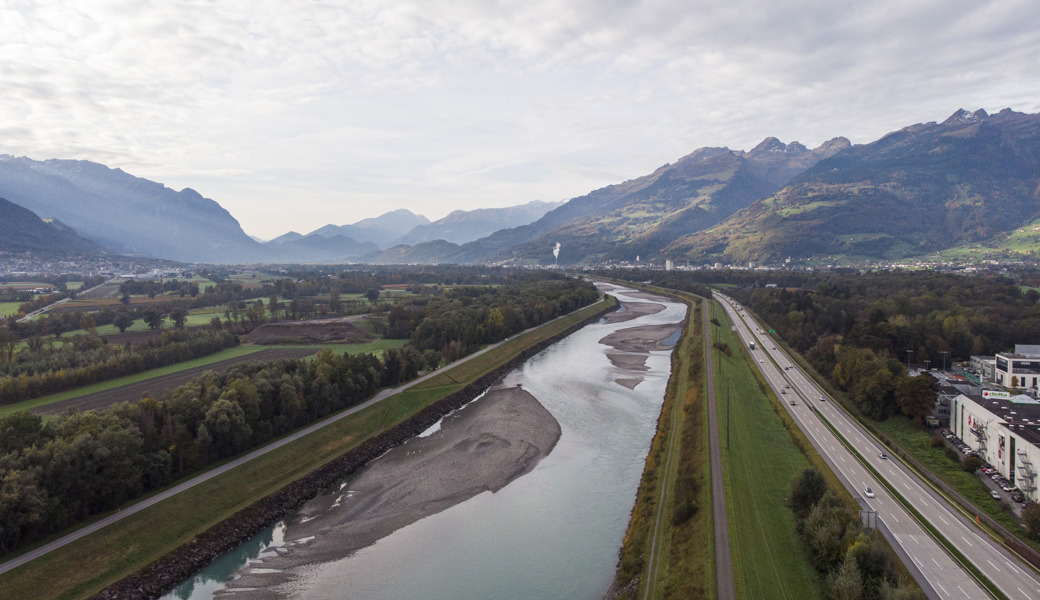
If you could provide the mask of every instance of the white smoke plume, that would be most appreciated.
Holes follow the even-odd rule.
[[[553,252],[554,258],[558,260],[559,255],[561,247],[561,243],[557,242],[554,248],[553,247]]]

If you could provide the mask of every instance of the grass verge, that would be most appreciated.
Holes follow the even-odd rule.
[[[651,288],[647,291],[668,294],[685,302],[688,308],[686,323],[672,358],[672,368],[655,435],[647,458],[630,521],[622,546],[615,581],[618,598],[642,597],[650,586],[649,596],[656,598],[714,598],[714,546],[704,541],[713,539],[706,403],[703,399],[703,343],[700,311],[695,308],[700,301],[696,296]],[[652,561],[659,565],[649,572]],[[655,525],[657,538],[654,546]]]
[[[395,396],[341,420],[220,476],[205,482],[152,507],[0,576],[0,587],[5,598],[70,599],[90,597],[105,587],[135,572],[270,493],[307,474],[358,445],[366,439],[444,396],[448,388],[436,382],[443,375],[461,382],[472,381],[535,343],[545,340],[605,308],[608,299],[545,325],[452,369],[448,373],[423,382],[405,402]]]
[[[718,352],[721,373],[716,376],[723,464],[736,592],[737,597],[766,599],[823,598],[823,590],[815,571],[803,550],[793,514],[787,503],[791,479],[802,469],[812,464],[822,473],[835,477],[824,464],[822,469],[808,457],[816,452],[798,436],[801,432],[782,418],[781,413],[786,414],[766,392],[744,355],[741,344],[729,327],[715,327],[715,338],[733,349],[730,355]],[[727,323],[721,308],[716,305],[715,314],[720,322]],[[727,401],[727,379],[730,387]]]

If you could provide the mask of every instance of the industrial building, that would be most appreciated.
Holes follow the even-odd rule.
[[[1037,470],[1040,465],[1040,401],[1030,396],[988,390],[979,395],[960,395],[952,400],[950,428],[954,434],[975,450],[983,460],[989,463],[1014,486],[1018,487],[1026,497],[1035,502],[1040,500],[1037,490]]]

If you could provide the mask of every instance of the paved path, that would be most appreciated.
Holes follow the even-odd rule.
[[[719,434],[715,396],[715,377],[712,358],[712,344],[708,309],[715,304],[710,300],[703,300],[703,306],[706,360],[706,385],[708,405],[709,431],[709,445],[711,472],[712,505],[714,526],[714,539],[717,591],[717,599],[722,600],[735,600],[735,588],[726,507],[726,502],[723,478]]]
[[[488,352],[517,336],[513,336],[460,359],[444,367],[396,388],[383,390],[367,401],[325,419],[293,434],[262,447],[223,465],[199,475],[161,493],[123,509],[104,518],[24,554],[0,564],[0,574],[4,573],[132,515],[175,495],[229,471],[234,468],[295,441],[302,437],[367,408],[391,396],[420,383],[448,369],[452,368]],[[538,327],[525,330],[519,336]],[[564,315],[554,320],[569,316]]]

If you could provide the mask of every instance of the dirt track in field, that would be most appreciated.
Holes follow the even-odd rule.
[[[319,350],[312,348],[294,348],[292,349],[269,349],[203,366],[197,367],[104,391],[34,408],[31,412],[43,415],[61,414],[70,408],[76,411],[99,410],[121,402],[138,400],[147,393],[156,398],[160,398],[164,392],[180,386],[207,371],[223,371],[236,364],[255,361],[264,361],[288,358],[301,358],[315,354]]]

